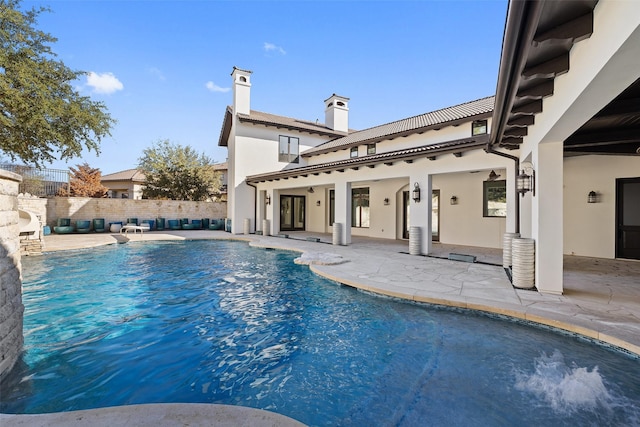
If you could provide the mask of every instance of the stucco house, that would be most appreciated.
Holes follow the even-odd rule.
[[[251,71],[233,67],[233,104],[226,109],[218,144],[228,148],[228,212],[232,233],[242,233],[248,220],[251,230],[273,235],[290,229],[333,234],[335,244],[349,245],[353,236],[410,240],[411,253],[430,254],[432,241],[502,249],[506,233],[517,233],[535,243],[535,285],[539,292],[559,294],[563,293],[563,255],[640,260],[640,2],[598,1],[571,2],[553,1],[511,1],[508,6],[496,95],[362,130],[349,129],[349,98],[334,94],[324,100],[325,122],[307,121],[251,110]]]
[[[121,198],[142,199],[142,194],[144,186],[145,178],[144,174],[140,171],[136,169],[130,169],[101,176],[101,183],[109,189],[108,197],[113,198]]]

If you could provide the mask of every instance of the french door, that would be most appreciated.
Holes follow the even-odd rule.
[[[305,210],[306,196],[294,196],[280,195],[280,230],[287,231],[300,231],[305,230]]]

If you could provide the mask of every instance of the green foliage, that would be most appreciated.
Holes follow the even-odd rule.
[[[203,201],[210,199],[212,195],[218,193],[221,185],[221,175],[213,169],[213,163],[206,155],[197,153],[191,146],[184,147],[178,144],[173,144],[168,140],[160,140],[153,146],[144,150],[143,155],[139,160],[139,168],[145,175],[146,179],[143,197],[151,199],[161,199]]]
[[[69,185],[70,188],[69,195],[73,197],[84,197],[101,198],[106,197],[108,189],[101,184],[101,173],[100,169],[90,167],[88,163],[84,163],[76,166],[78,168],[70,167],[71,175]],[[58,195],[67,196],[67,190],[66,185],[58,191]]]
[[[26,163],[39,166],[57,159],[70,159],[81,155],[83,148],[99,153],[99,143],[103,137],[110,135],[110,128],[115,122],[106,111],[105,105],[100,102],[94,102],[88,97],[80,95],[71,84],[86,72],[70,70],[63,62],[55,59],[56,55],[49,46],[58,40],[50,35],[35,28],[38,15],[48,8],[34,8],[28,11],[19,10],[20,0],[0,0],[0,150],[13,160],[19,159]]]

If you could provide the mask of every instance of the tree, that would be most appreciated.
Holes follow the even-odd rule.
[[[168,140],[160,140],[153,146],[144,150],[143,155],[139,160],[139,168],[145,175],[146,179],[143,197],[154,199],[163,199],[201,201],[209,200],[212,194],[219,192],[221,182],[221,175],[213,169],[213,163],[206,155],[197,153],[191,146],[184,147],[178,144],[173,144]]]
[[[103,137],[110,135],[110,129],[115,122],[107,112],[104,103],[91,101],[90,97],[82,96],[74,89],[73,82],[86,73],[69,69],[62,61],[56,60],[56,55],[49,46],[58,40],[50,35],[35,28],[39,14],[50,9],[42,7],[24,11],[19,10],[20,0],[0,0],[0,150],[13,160],[19,159],[26,163],[41,166],[58,158],[63,160],[81,156],[83,148],[99,153],[99,143]]]
[[[69,185],[69,195],[76,197],[86,197],[101,198],[105,197],[109,189],[101,184],[101,173],[100,169],[91,167],[86,162],[76,167],[70,167],[71,175]],[[67,187],[59,189],[59,195],[67,195]]]

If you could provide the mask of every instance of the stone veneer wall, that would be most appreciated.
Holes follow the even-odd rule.
[[[9,372],[19,358],[23,345],[23,319],[24,307],[22,303],[21,262],[19,240],[18,189],[21,176],[7,171],[0,170],[0,378]]]
[[[53,228],[57,223],[58,218],[69,218],[73,221],[82,220],[91,220],[97,218],[104,218],[106,224],[120,221],[125,222],[127,218],[136,218],[140,221],[147,219],[155,219],[161,217],[167,220],[184,218],[195,219],[207,218],[212,219],[221,219],[226,217],[226,202],[201,202],[162,200],[105,199],[76,197],[53,197],[40,200],[45,202],[35,202],[28,200],[20,199],[20,208],[31,211],[41,216],[43,223]],[[32,204],[30,208],[22,205],[23,202]]]

